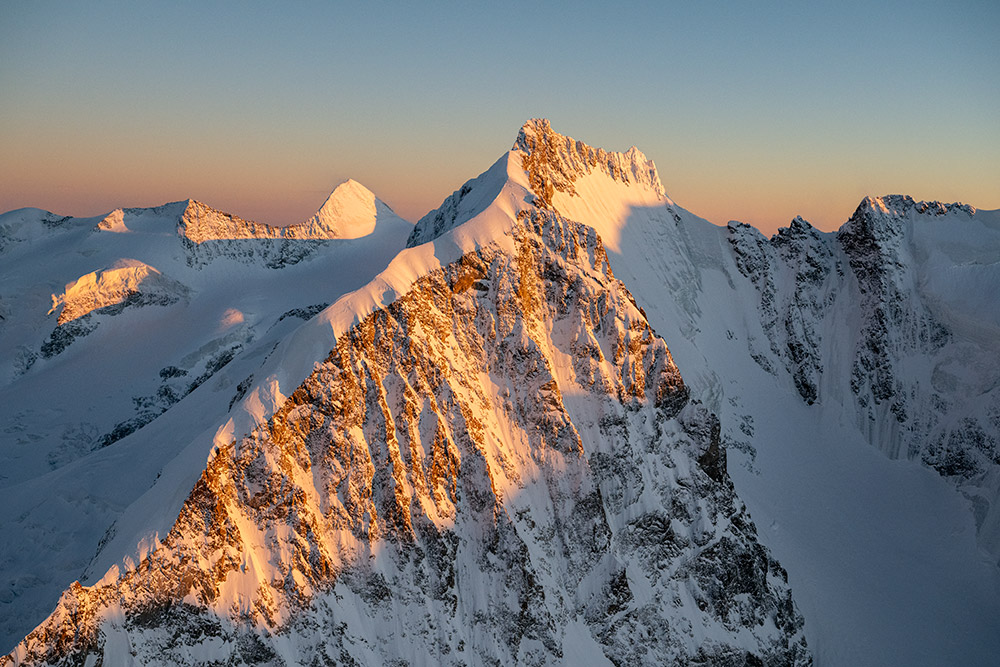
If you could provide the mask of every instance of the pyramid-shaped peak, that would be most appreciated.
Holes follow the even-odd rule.
[[[333,200],[357,198],[376,200],[377,196],[362,184],[352,179],[348,179],[336,187],[329,196],[327,201]]]
[[[305,223],[305,227],[311,230],[318,235],[321,229],[325,232],[321,235],[329,238],[338,238],[347,239],[365,236],[373,232],[380,209],[389,208],[363,185],[352,179],[348,179],[336,187],[313,217]]]
[[[325,211],[332,212],[349,213],[361,208],[374,210],[378,198],[370,190],[360,183],[352,179],[348,179],[340,184],[332,191],[316,214],[321,215]]]

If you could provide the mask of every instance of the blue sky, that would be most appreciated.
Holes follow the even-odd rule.
[[[845,221],[862,196],[902,192],[920,199],[962,200],[982,208],[1000,208],[1000,2],[784,3],[503,3],[208,3],[8,2],[0,5],[0,211],[30,205],[79,216],[191,197],[246,217],[283,224],[308,217],[337,183],[351,176],[369,187],[407,218],[417,218],[508,150],[523,120],[542,115],[559,131],[600,147],[622,151],[634,143],[656,162],[667,192],[681,205],[718,223],[737,218],[771,231],[798,213],[827,230]]]

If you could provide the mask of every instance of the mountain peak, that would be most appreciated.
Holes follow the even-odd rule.
[[[350,239],[365,236],[373,232],[380,208],[384,210],[389,208],[363,185],[351,178],[336,187],[313,217],[304,223],[304,227],[318,233],[313,235],[335,238]]]
[[[336,186],[322,206],[320,210],[332,204],[334,205],[354,199],[361,199],[371,201],[376,201],[377,199],[373,192],[357,181],[349,178]]]
[[[891,242],[896,244],[906,234],[919,215],[935,217],[963,213],[970,217],[976,213],[975,207],[960,203],[944,203],[937,201],[916,201],[908,195],[891,194],[879,197],[866,196],[849,219],[838,231],[838,235],[843,242],[855,245],[861,244],[868,247],[883,246]]]
[[[350,178],[335,188],[314,216],[304,222],[283,227],[248,221],[233,215],[218,211],[196,200],[188,200],[181,221],[181,233],[190,240],[199,243],[208,240],[239,239],[297,239],[304,240],[354,239],[370,235],[375,229],[376,221],[381,217],[398,218],[389,207],[364,186]]]
[[[430,212],[417,222],[407,244],[411,247],[428,241],[484,212],[497,202],[502,202],[503,215],[518,215],[511,211],[540,208],[554,211],[567,218],[595,227],[610,248],[616,249],[621,229],[635,207],[658,207],[672,204],[665,194],[654,164],[634,145],[624,152],[611,152],[596,148],[554,131],[549,120],[534,117],[523,124],[513,145],[488,171],[467,182],[442,203],[441,207]]]
[[[557,135],[551,128],[550,120],[543,118],[534,118],[526,120],[520,129],[512,149],[530,153],[538,138],[550,135]]]
[[[537,196],[536,204],[544,208],[550,207],[554,192],[562,192],[572,196],[577,194],[574,184],[580,177],[594,171],[603,172],[617,182],[649,188],[660,198],[666,196],[653,162],[634,146],[624,152],[611,152],[596,148],[554,131],[548,119],[535,119],[525,121],[511,150],[524,154],[523,165],[529,176],[531,188]]]
[[[976,207],[959,202],[947,203],[936,201],[916,201],[909,195],[891,194],[878,197],[866,196],[859,205],[852,218],[867,214],[881,214],[893,217],[901,217],[914,210],[917,214],[942,215],[960,211],[970,215],[976,214]]]

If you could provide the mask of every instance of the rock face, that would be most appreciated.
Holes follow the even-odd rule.
[[[750,351],[766,371],[790,373],[804,402],[846,400],[867,440],[891,457],[917,459],[954,481],[973,503],[982,544],[1000,562],[1000,514],[997,509],[1000,456],[1000,395],[995,384],[998,323],[987,313],[965,303],[989,292],[986,286],[995,279],[997,240],[988,223],[977,223],[975,209],[968,205],[915,202],[910,196],[867,197],[837,234],[821,234],[799,218],[768,241],[749,226],[730,224],[728,239],[737,267],[759,294],[759,316],[770,347],[769,354]]]
[[[819,382],[824,370],[822,355],[823,329],[820,325],[835,296],[827,281],[832,272],[842,277],[843,268],[822,235],[801,218],[796,218],[788,228],[783,228],[769,241],[749,225],[730,223],[728,230],[732,253],[740,273],[752,282],[759,294],[758,311],[761,325],[770,349],[769,357],[752,350],[753,359],[769,373],[777,373],[773,359],[788,370],[802,399],[810,406],[819,399]]]
[[[893,196],[880,199],[866,198],[836,236],[848,258],[860,294],[859,305],[868,315],[861,329],[851,373],[851,389],[857,397],[858,405],[875,429],[893,422],[911,427],[898,439],[896,455],[920,456],[923,442],[941,415],[931,416],[919,403],[930,403],[931,397],[906,381],[906,373],[897,367],[904,358],[915,355],[932,358],[948,344],[950,335],[946,326],[936,318],[926,306],[918,288],[908,224],[911,213],[921,217],[961,212],[969,217],[975,210],[958,205],[918,203],[907,197]],[[943,474],[969,473],[974,471],[945,463],[938,467]],[[997,452],[985,452],[997,463]],[[927,404],[931,412],[942,412]],[[933,400],[940,405],[942,396]]]
[[[593,229],[540,209],[520,214],[505,243],[492,243],[420,278],[407,293],[354,326],[272,417],[249,434],[219,448],[189,496],[173,528],[133,569],[109,572],[99,584],[67,590],[53,615],[26,638],[7,660],[15,664],[82,663],[92,656],[105,663],[190,664],[226,657],[238,663],[303,664],[541,664],[586,659],[597,664],[810,664],[785,573],[763,547],[727,475],[717,419],[690,398],[669,352],[611,270],[600,238]]]

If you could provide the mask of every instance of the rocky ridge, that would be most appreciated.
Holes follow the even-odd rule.
[[[555,132],[547,119],[531,119],[523,125],[512,149],[521,153],[523,167],[528,174],[532,191],[536,194],[536,205],[542,208],[551,207],[554,193],[561,192],[572,196],[576,194],[574,184],[577,179],[596,170],[606,174],[619,183],[649,188],[661,196],[665,195],[654,164],[633,145],[627,152],[609,152],[586,144]]]
[[[306,222],[285,226],[277,226],[245,220],[237,216],[216,210],[195,200],[188,200],[178,225],[178,233],[193,243],[200,244],[211,241],[246,239],[323,240],[359,238],[374,231],[377,215],[391,213],[391,209],[362,185],[352,180],[348,180],[337,187],[329,196],[316,214]]]
[[[245,220],[237,216],[214,209],[195,200],[188,200],[178,223],[178,233],[186,251],[188,264],[194,267],[200,267],[216,258],[223,257],[249,263],[262,263],[269,268],[280,268],[298,263],[313,255],[321,245],[363,237],[373,232],[379,219],[399,219],[389,207],[358,182],[350,180],[337,187],[314,216],[303,223],[285,226],[276,226]]]
[[[607,176],[613,183],[641,191],[654,200],[662,199],[668,204],[654,164],[634,146],[625,152],[611,152],[596,148],[553,131],[547,119],[531,119],[522,126],[512,148],[486,172],[468,181],[437,209],[430,212],[417,222],[407,242],[407,247],[412,247],[429,241],[481,213],[494,202],[505,184],[505,178],[512,172],[522,172],[533,207],[560,210],[552,202],[557,192],[570,197],[578,197],[576,182],[589,175],[600,174]]]

